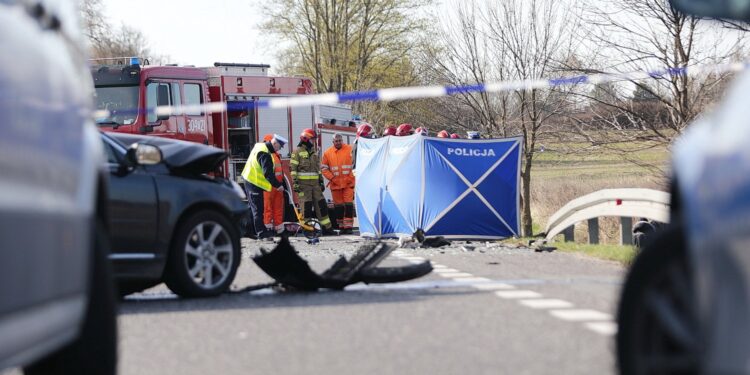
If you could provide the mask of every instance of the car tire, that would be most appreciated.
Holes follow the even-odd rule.
[[[99,222],[96,226],[89,284],[89,296],[85,314],[79,337],[66,346],[31,365],[24,369],[25,374],[31,375],[52,374],[115,374],[117,361],[117,338],[116,303],[110,263],[107,258],[109,251],[109,240],[103,225]]]
[[[674,225],[661,232],[656,233],[637,257],[627,276],[618,308],[617,358],[620,374],[688,374],[699,373],[700,336],[695,303],[695,292],[692,275],[688,262],[685,239],[681,227]]]
[[[183,221],[177,229],[171,245],[165,276],[165,282],[172,291],[182,297],[206,297],[215,296],[227,291],[236,274],[241,258],[241,253],[239,233],[237,229],[224,215],[214,211],[205,210],[196,212]],[[214,272],[219,272],[219,280],[214,279]]]

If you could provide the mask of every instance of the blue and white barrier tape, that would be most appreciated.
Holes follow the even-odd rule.
[[[618,82],[702,74],[716,74],[741,71],[750,67],[750,63],[737,62],[724,64],[702,65],[678,68],[668,68],[652,71],[639,71],[624,73],[604,73],[556,78],[493,82],[456,86],[427,86],[401,87],[362,91],[291,96],[287,97],[276,97],[256,102],[219,102],[178,107],[174,106],[160,106],[153,111],[157,114],[179,114],[183,113],[237,111],[256,107],[281,108],[331,104],[361,101],[388,101],[442,97],[462,93],[479,93],[483,92],[494,93],[590,84],[594,85],[603,83]],[[95,112],[95,118],[107,118],[114,114],[136,114],[145,110],[132,109],[114,111],[100,110]]]
[[[725,64],[710,65],[676,68],[668,68],[652,71],[640,71],[624,73],[605,73],[545,79],[493,82],[459,86],[424,86],[391,88],[367,91],[322,94],[274,98],[259,101],[259,107],[281,108],[322,104],[332,104],[353,101],[387,101],[441,97],[460,93],[485,92],[504,92],[522,90],[538,89],[585,84],[598,84],[611,82],[630,81],[706,73],[722,73],[743,70],[750,66],[750,63],[729,63]]]

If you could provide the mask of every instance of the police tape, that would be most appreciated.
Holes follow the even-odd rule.
[[[623,73],[601,73],[545,79],[534,79],[478,83],[467,85],[398,87],[372,90],[277,97],[255,101],[223,102],[176,106],[158,106],[153,109],[138,109],[96,110],[93,116],[97,119],[107,119],[114,115],[135,115],[144,113],[159,116],[211,113],[229,111],[240,111],[258,108],[280,108],[335,104],[348,102],[369,101],[389,101],[434,98],[467,93],[498,93],[524,90],[541,89],[581,85],[596,85],[606,83],[633,81],[705,74],[717,74],[742,71],[750,67],[750,62],[733,62],[732,63],[699,65],[687,67],[671,67],[650,71],[635,71]]]

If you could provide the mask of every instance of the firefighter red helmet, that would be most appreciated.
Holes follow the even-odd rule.
[[[316,138],[317,136],[314,130],[310,128],[306,128],[301,132],[300,137],[301,140],[305,141]]]
[[[264,134],[263,141],[266,142],[271,142],[273,138],[273,134],[266,134],[265,136]]]
[[[458,134],[454,133],[453,132],[450,136],[450,138],[454,139],[458,139],[461,137]]]
[[[448,138],[450,137],[449,133],[445,130],[440,130],[442,131],[438,132],[437,137],[442,138]]]
[[[406,123],[399,125],[396,132],[395,136],[404,136],[414,134],[412,126],[413,125]]]
[[[418,127],[415,132],[417,134],[423,135],[424,136],[428,136],[429,134],[429,132],[427,128],[423,127]]]
[[[358,127],[357,132],[357,136],[359,137],[368,138],[372,135],[373,129],[371,125],[366,123],[363,123]]]
[[[394,126],[389,126],[385,128],[383,132],[383,136],[391,136],[396,135],[397,131],[396,127]]]

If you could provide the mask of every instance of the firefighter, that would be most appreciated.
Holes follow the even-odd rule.
[[[338,226],[342,234],[351,234],[353,225],[353,214],[354,208],[353,203],[355,179],[352,173],[353,168],[352,157],[352,148],[349,144],[344,144],[342,135],[337,133],[333,137],[333,146],[327,149],[323,155],[321,166],[321,171],[325,178],[329,180],[329,188],[332,194],[334,205],[334,214]]]
[[[305,219],[308,219],[312,217],[314,211],[322,227],[323,233],[327,235],[332,234],[332,224],[328,215],[328,211],[327,204],[322,194],[325,189],[324,181],[321,173],[319,155],[314,151],[312,140],[316,139],[317,135],[313,129],[307,128],[302,131],[299,144],[291,156],[290,165],[291,174],[293,181],[293,189],[298,195],[300,205],[303,209]]]
[[[440,130],[442,131],[438,132],[437,137],[442,138],[450,138],[450,137],[449,133],[445,130]]]
[[[384,129],[383,134],[384,138],[386,136],[392,136],[396,135],[396,132],[397,130],[395,126],[389,125]]]
[[[275,153],[279,150],[287,143],[286,139],[275,133],[270,142],[260,142],[256,143],[251,152],[241,174],[245,182],[244,184],[248,193],[248,201],[252,215],[256,238],[260,239],[273,238],[273,232],[266,229],[264,222],[264,197],[262,193],[274,190],[278,192],[283,192],[283,186],[276,177],[274,169],[273,159],[271,153]]]
[[[358,128],[357,132],[357,136],[351,149],[352,170],[356,169],[356,159],[358,143],[360,137],[365,138],[374,138],[375,134],[372,126],[367,123],[362,123]]]
[[[280,235],[284,230],[283,220],[284,216],[284,208],[285,200],[283,192],[274,189],[274,190],[263,192],[264,202],[263,220],[266,230],[273,231]],[[274,174],[277,181],[283,185],[284,175],[280,156],[277,151],[271,153],[273,162]],[[263,142],[271,142],[274,135],[268,134],[263,137]]]
[[[413,134],[414,132],[411,124],[405,123],[400,125],[399,125],[396,132],[395,136],[407,136]]]

